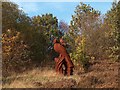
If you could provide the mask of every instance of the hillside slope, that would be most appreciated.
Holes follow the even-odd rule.
[[[88,70],[88,72],[84,72],[80,66],[76,67],[74,71],[74,75],[72,76],[66,76],[56,75],[54,70],[51,68],[46,67],[43,69],[39,69],[39,68],[29,71],[27,71],[23,73],[18,75],[14,75],[4,80],[3,85],[4,88],[72,88],[92,88],[117,88],[118,86],[118,81],[119,77],[118,76],[118,72],[120,64],[120,63],[116,62],[113,62],[105,60],[97,61],[92,61]]]

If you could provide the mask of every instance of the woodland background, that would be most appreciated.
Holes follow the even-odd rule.
[[[1,39],[2,43],[2,58],[3,86],[6,87],[15,87],[17,86],[13,84],[16,84],[15,80],[19,80],[18,75],[25,73],[30,71],[29,75],[30,77],[34,77],[34,75],[39,75],[39,79],[40,78],[42,73],[46,72],[45,76],[49,76],[50,72],[48,74],[47,70],[54,70],[54,59],[57,55],[58,54],[54,52],[53,47],[53,37],[59,38],[63,37],[67,44],[67,51],[69,52],[71,59],[75,65],[75,73],[76,71],[78,76],[72,76],[77,80],[80,74],[82,74],[82,69],[84,72],[85,76],[88,75],[89,77],[89,71],[91,66],[94,65],[99,64],[91,70],[96,70],[96,67],[100,69],[103,68],[103,70],[108,69],[109,65],[113,65],[113,71],[118,72],[118,66],[120,58],[120,2],[114,2],[112,3],[112,7],[105,15],[101,15],[100,11],[97,10],[93,8],[89,5],[82,3],[82,2],[77,5],[74,11],[74,15],[71,16],[72,18],[70,25],[69,25],[64,21],[61,20],[59,23],[57,17],[50,13],[34,16],[31,18],[23,11],[18,9],[18,5],[12,2],[2,2],[2,35],[0,39]],[[34,78],[34,85],[38,85],[36,86],[30,85],[29,87],[42,87],[42,85],[39,80]],[[96,85],[96,83],[86,86],[82,84],[84,86],[80,86],[78,81],[76,88],[77,87],[97,87],[91,85]],[[65,79],[65,80],[61,81],[67,83],[68,81],[74,84],[73,81],[70,81]],[[115,82],[119,83],[118,82],[117,74],[115,74],[116,76],[112,75],[112,76],[117,78]],[[49,80],[45,82],[50,82],[50,79],[43,79],[43,77],[41,81]],[[44,87],[49,87],[53,86],[54,88],[54,82],[52,85],[48,86],[43,86]],[[93,82],[97,82],[94,76],[93,78]],[[23,81],[28,83],[25,78],[24,77],[24,81],[22,77]],[[87,85],[88,84],[83,80],[81,81]],[[114,85],[110,87],[117,87],[115,83]],[[31,73],[31,70],[33,70],[34,74]],[[90,81],[88,77],[86,80]],[[108,75],[107,73],[108,77],[111,72],[110,72]],[[99,82],[99,80],[96,75],[97,80],[98,79]],[[27,86],[28,85],[22,87],[28,87]],[[101,86],[98,86],[99,87],[102,87],[102,86],[102,83]],[[107,84],[108,86],[112,85]],[[103,87],[106,87],[106,86],[103,85]],[[62,80],[61,78],[58,80]],[[104,65],[105,63],[105,66],[101,66]],[[96,71],[100,72],[99,70]],[[40,72],[37,74],[35,73]],[[14,76],[14,78],[11,77]]]

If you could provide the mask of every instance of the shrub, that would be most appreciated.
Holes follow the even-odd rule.
[[[84,69],[85,70],[87,70],[89,66],[89,58],[86,53],[85,48],[85,37],[82,37],[81,41],[79,38],[80,42],[78,42],[75,52],[74,50],[73,53],[70,53],[71,58],[74,62],[75,64],[79,64],[80,63]]]
[[[29,50],[29,46],[25,44],[21,37],[21,33],[13,30],[8,30],[7,32],[2,34],[2,48],[3,64],[3,76],[6,75],[10,74],[12,72],[19,72],[25,70],[27,66],[29,66],[31,59],[30,61],[29,55],[30,51]]]

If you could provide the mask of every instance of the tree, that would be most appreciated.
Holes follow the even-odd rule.
[[[18,5],[14,3],[10,2],[3,2],[2,5],[2,31],[5,32],[9,29],[14,30],[20,31],[24,31],[24,30],[29,28],[30,29],[29,27],[31,23],[29,22],[31,21],[29,17],[21,10],[18,9]]]
[[[64,34],[68,32],[69,28],[69,27],[66,22],[65,22],[61,20],[59,23],[59,30]]]
[[[76,35],[83,34],[90,34],[88,33],[92,30],[96,30],[96,28],[97,28],[99,24],[98,25],[99,22],[98,21],[100,13],[100,12],[94,9],[89,5],[88,5],[81,3],[79,3],[81,4],[77,6],[75,11],[75,15],[72,16],[71,27],[72,32],[74,29],[74,31]]]
[[[40,32],[45,34],[46,35],[50,36],[50,35],[55,33],[56,32],[57,32],[58,25],[58,21],[56,17],[55,17],[51,14],[45,14],[44,16],[44,14],[41,16],[37,15],[39,16],[34,16],[32,19],[33,26],[37,26],[33,28],[35,29],[33,30],[36,30]]]
[[[46,37],[46,41],[47,43],[46,44],[47,48],[46,49],[47,53],[45,54],[49,55],[50,53],[50,55],[52,58],[52,59],[56,56],[54,51],[53,48],[53,40],[54,38],[58,38],[61,37],[62,34],[58,27],[58,19],[57,18],[52,15],[54,14],[44,14],[40,16],[39,15],[37,16],[32,17],[32,24],[34,28],[35,31],[42,34]]]
[[[120,54],[119,56],[120,52],[120,18],[119,13],[120,15],[120,0],[117,4],[117,2],[113,2],[111,10],[108,11],[106,15],[105,22],[105,26],[106,24],[109,28],[109,32],[108,30],[107,35],[108,33],[107,37],[109,41],[108,44],[109,42],[109,47],[107,48],[109,48],[108,52],[110,56],[109,57],[116,61],[118,61],[120,58]]]
[[[23,11],[18,9],[18,5],[14,3],[10,2],[3,2],[2,5],[2,18],[3,16],[2,23],[2,31],[3,29],[2,37],[3,45],[2,43],[3,57],[3,65],[6,70],[4,71],[10,71],[8,70],[12,69],[14,73],[14,70],[16,70],[12,68],[17,68],[15,69],[19,71],[18,72],[24,68],[30,66],[28,67],[32,66],[30,64],[31,62],[34,66],[36,64],[40,64],[40,62],[44,61],[46,58],[45,53],[46,55],[46,49],[48,44],[47,43],[47,37],[43,34],[45,33],[40,33],[36,30],[34,28],[33,23],[31,18],[26,15]],[[26,46],[28,47],[30,48],[26,48]],[[29,62],[30,59],[30,63]]]
[[[30,50],[29,49],[30,47],[25,43],[24,42],[21,36],[21,33],[17,31],[14,31],[9,29],[7,32],[2,34],[2,55],[3,59],[2,57],[3,61],[2,59],[3,63],[2,62],[3,66],[3,70],[4,68],[3,75],[3,76],[7,76],[8,75],[12,72],[20,72],[25,70],[28,69],[29,65],[31,65],[31,57],[30,59],[29,54]]]
[[[90,6],[82,3],[79,3],[81,4],[77,6],[75,11],[75,15],[72,15],[72,19],[70,27],[70,32],[71,36],[75,38],[75,40],[78,36],[83,35],[87,37],[93,36],[92,35],[92,33],[90,33],[94,30],[95,31],[99,26],[99,21],[98,23],[99,19],[100,12],[94,9]]]
[[[71,41],[70,41],[72,46],[72,50],[71,54],[70,54],[72,58],[75,61],[73,62],[81,63],[86,71],[87,67],[88,69],[89,63],[89,59],[88,55],[92,55],[94,51],[90,51],[90,50],[94,49],[90,47],[94,45],[90,43],[91,39],[92,36],[93,38],[93,33],[97,32],[96,31],[96,29],[98,29],[101,23],[99,21],[100,12],[94,9],[89,5],[88,5],[81,3],[76,7],[75,12],[75,13],[76,14],[72,15],[72,20],[69,28],[70,28],[68,35],[70,37]]]

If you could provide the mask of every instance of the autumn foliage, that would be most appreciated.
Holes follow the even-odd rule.
[[[75,12],[72,16],[71,15],[72,19],[69,25],[63,21],[58,22],[58,19],[52,14],[48,13],[31,17],[27,16],[24,12],[24,11],[18,9],[18,5],[14,3],[10,2],[3,2],[2,5],[2,52],[3,60],[2,58],[3,64],[3,74],[7,76],[9,74],[12,72],[19,72],[27,70],[28,67],[29,69],[34,66],[41,67],[41,63],[45,61],[48,62],[48,61],[52,62],[54,57],[56,57],[56,54],[53,49],[53,39],[56,38],[60,39],[62,37],[65,39],[66,43],[66,49],[75,65],[81,65],[86,70],[89,66],[89,61],[92,60],[97,60],[110,59],[113,61],[119,61],[120,57],[120,14],[119,16],[120,10],[120,2],[114,2],[111,9],[105,15],[101,15],[100,11],[97,10],[93,8],[89,5],[82,3],[81,3],[75,8]]]

